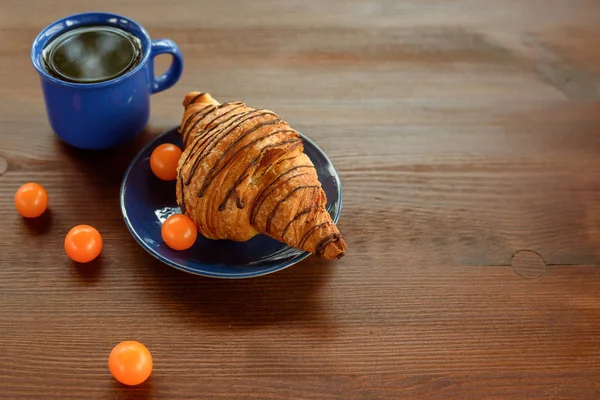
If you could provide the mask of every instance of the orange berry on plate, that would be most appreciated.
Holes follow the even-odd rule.
[[[132,386],[140,384],[147,380],[152,371],[153,363],[151,354],[147,348],[142,344],[136,341],[124,341],[114,347],[110,354],[108,363],[110,372],[116,380],[126,385]]]
[[[30,218],[36,218],[42,215],[48,207],[48,195],[45,189],[38,183],[31,182],[23,185],[16,192],[14,199],[15,206],[17,210],[23,217]]]
[[[187,216],[180,214],[173,214],[163,224],[161,230],[161,234],[164,242],[171,248],[175,250],[185,250],[193,246],[197,238],[197,229],[195,223]]]
[[[65,238],[64,244],[65,250],[70,258],[76,262],[81,263],[86,263],[91,261],[98,257],[102,249],[102,238],[99,232],[91,226],[87,225],[79,225],[72,228],[68,233]]]
[[[155,176],[164,181],[171,181],[176,179],[178,163],[182,153],[182,151],[177,145],[166,143],[156,147],[151,154],[150,161],[150,167]]]

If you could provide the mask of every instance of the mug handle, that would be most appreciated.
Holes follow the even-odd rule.
[[[153,40],[151,45],[152,69],[150,71],[154,71],[154,59],[157,55],[164,54],[171,54],[173,58],[171,65],[165,73],[157,77],[155,77],[153,72],[152,72],[151,93],[154,94],[165,90],[173,86],[178,81],[182,74],[183,70],[183,57],[177,45],[172,40],[166,39],[159,39],[157,40]]]

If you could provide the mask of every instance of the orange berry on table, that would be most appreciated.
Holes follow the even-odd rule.
[[[72,228],[68,233],[65,238],[64,244],[65,250],[71,259],[79,263],[86,263],[91,261],[98,257],[102,249],[102,238],[99,232],[91,226],[87,225],[79,225]]]
[[[187,216],[180,214],[174,214],[168,218],[163,224],[161,230],[161,235],[165,243],[171,248],[175,250],[185,250],[193,246],[197,238],[197,229],[195,223]]]
[[[36,218],[42,215],[48,207],[48,195],[45,189],[39,184],[32,181],[21,186],[17,191],[14,198],[15,207],[21,216],[28,218]]]
[[[152,153],[150,159],[150,167],[155,176],[162,180],[169,181],[175,180],[177,175],[177,166],[182,153],[182,151],[177,145],[166,143],[155,148]]]
[[[116,380],[126,385],[132,386],[140,384],[147,380],[152,371],[153,362],[151,354],[147,348],[142,344],[136,341],[124,341],[115,346],[112,350],[110,354],[108,363],[110,372]]]

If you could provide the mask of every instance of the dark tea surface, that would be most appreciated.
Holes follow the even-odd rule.
[[[141,45],[139,39],[125,31],[114,27],[102,26],[92,26],[73,29],[63,34],[53,40],[43,52],[44,66],[52,75],[62,80],[79,83],[95,83],[109,80],[124,74],[134,68],[138,63],[141,57]]]

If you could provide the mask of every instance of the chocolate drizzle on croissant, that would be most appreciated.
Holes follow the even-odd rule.
[[[348,247],[326,209],[326,196],[322,188],[313,164],[303,150],[303,144],[299,134],[276,114],[269,110],[250,108],[240,101],[220,104],[208,94],[192,92],[186,95],[183,104],[185,109],[180,129],[185,149],[178,165],[177,200],[183,212],[194,220],[200,233],[208,238],[246,241],[261,232],[290,245],[313,253],[322,258],[340,258]]]

